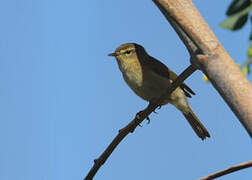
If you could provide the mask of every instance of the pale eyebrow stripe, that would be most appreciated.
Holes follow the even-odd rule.
[[[126,49],[121,51],[120,54],[124,54],[125,52],[130,51],[135,52],[135,49],[133,48],[129,48],[131,49]]]

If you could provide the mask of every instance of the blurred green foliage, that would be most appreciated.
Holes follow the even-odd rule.
[[[248,21],[249,18],[252,25],[252,16],[250,12],[251,12],[252,6],[252,0],[233,0],[229,6],[226,12],[227,17],[224,21],[220,23],[220,26],[229,30],[234,31],[241,29]],[[250,74],[250,67],[252,63],[252,30],[251,30],[249,38],[250,42],[250,44],[247,51],[247,59],[244,64],[240,65],[241,68],[243,73],[246,75]]]

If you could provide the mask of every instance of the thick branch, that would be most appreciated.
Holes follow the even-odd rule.
[[[204,177],[203,177],[198,180],[210,180],[226,175],[236,171],[250,167],[252,167],[252,161],[247,161],[249,162],[245,162],[231,167],[220,171],[214,173]]]
[[[169,22],[171,22],[171,17],[188,36],[192,42],[196,44],[195,46],[199,48],[200,55],[193,59],[193,63],[200,67],[201,70],[205,73],[216,89],[223,98],[240,121],[243,125],[252,138],[252,85],[242,73],[240,69],[232,59],[227,53],[215,36],[200,14],[194,6],[191,0],[153,0],[166,17]]]
[[[145,119],[157,108],[164,98],[164,97],[168,96],[187,78],[196,70],[196,66],[190,65],[184,72],[179,75],[168,89],[166,93],[165,93],[159,98],[158,98],[156,102],[152,103],[149,104],[147,108],[136,115],[136,116],[127,126],[120,130],[118,134],[113,140],[102,154],[98,159],[94,160],[94,164],[93,166],[87,175],[84,180],[92,180],[94,176],[99,169],[105,162],[117,146],[130,132],[133,133],[136,127]]]

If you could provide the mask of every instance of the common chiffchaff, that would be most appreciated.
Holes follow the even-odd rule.
[[[176,74],[162,63],[149,55],[147,53],[143,47],[137,44],[133,43],[127,43],[121,45],[116,49],[114,53],[109,54],[109,56],[114,56],[116,59],[124,79],[131,89],[139,96],[143,99],[150,102],[154,99],[158,98],[165,93],[167,89],[176,78],[177,76]],[[203,140],[207,137],[211,137],[207,130],[203,125],[198,118],[193,112],[188,103],[186,96],[191,97],[190,93],[195,94],[185,83],[183,83],[168,96],[163,101],[160,105],[164,105],[169,103],[173,104],[176,108],[180,110],[187,120],[197,135]]]

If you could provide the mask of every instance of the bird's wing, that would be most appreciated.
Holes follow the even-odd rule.
[[[150,58],[145,58],[149,60],[144,62],[148,64],[148,65],[153,71],[161,76],[165,77],[172,80],[173,81],[177,78],[177,74],[175,73],[171,70],[165,65],[159,61],[154,58],[150,56],[148,57]],[[190,92],[193,95],[195,95],[194,91],[188,86],[184,83],[183,82],[180,86],[180,87],[184,92],[187,97],[191,97]]]
[[[169,70],[166,65],[165,65],[161,62],[150,56],[147,58],[145,58],[149,61],[144,61],[144,63],[146,63],[151,69],[153,71],[157,74],[166,78],[170,79],[170,75]]]

